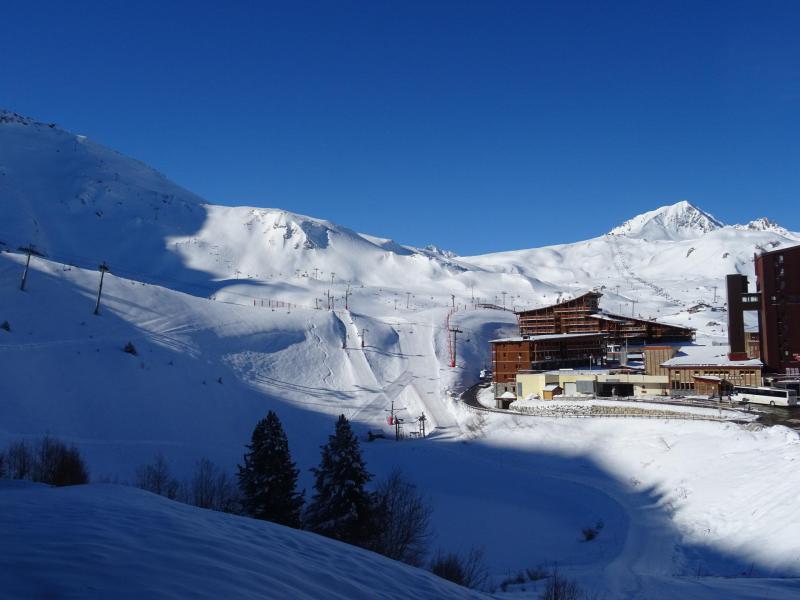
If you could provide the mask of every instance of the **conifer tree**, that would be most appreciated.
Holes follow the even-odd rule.
[[[361,454],[358,441],[344,415],[340,415],[335,427],[335,433],[329,437],[328,443],[322,447],[321,461],[319,467],[311,470],[315,475],[315,493],[309,505],[306,516],[306,524],[309,529],[323,535],[356,545],[369,546],[372,535],[372,496],[364,488],[371,478]]]
[[[296,491],[298,470],[292,462],[287,439],[280,420],[273,411],[269,411],[265,419],[258,422],[252,434],[251,442],[247,447],[249,451],[244,456],[244,465],[239,467],[239,485],[243,496],[242,501],[244,512],[252,517],[294,527],[300,527],[300,517],[303,504],[303,494]]]

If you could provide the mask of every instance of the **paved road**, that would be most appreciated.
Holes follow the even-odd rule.
[[[483,387],[487,387],[487,382],[478,382],[462,393],[461,398],[462,401],[469,406],[479,409],[487,409],[477,401],[477,392]]]

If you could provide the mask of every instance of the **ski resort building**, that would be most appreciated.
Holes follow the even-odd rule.
[[[800,374],[800,245],[790,248],[761,253],[755,257],[755,268],[759,301],[759,328],[761,336],[761,356],[769,372],[794,375]]]
[[[660,323],[656,321],[618,315],[602,311],[599,307],[599,300],[602,296],[600,292],[590,291],[576,298],[545,307],[521,311],[517,312],[520,332],[522,336],[584,333],[605,334],[609,344],[623,345],[628,344],[650,344],[666,342],[686,342],[694,339],[694,329]]]
[[[605,364],[606,335],[596,333],[571,333],[563,334],[524,336],[491,340],[491,348],[495,390],[495,398],[499,400],[505,392],[515,393],[517,373],[545,370],[566,367],[589,367],[595,364]]]
[[[574,298],[550,306],[517,312],[520,336],[491,341],[494,372],[495,396],[498,406],[505,406],[509,403],[501,397],[508,391],[518,395],[517,374],[527,374],[557,369],[605,366],[610,352],[615,359],[623,353],[621,349],[630,345],[678,343],[694,340],[694,329],[608,313],[599,308],[600,292],[591,291]],[[666,390],[666,370],[659,371],[658,393],[662,392],[661,383]],[[675,353],[659,355],[665,360]],[[642,349],[638,347],[639,358],[643,359]],[[551,381],[547,384],[561,384],[561,381]],[[634,356],[631,352],[625,352],[626,357]],[[650,377],[656,373],[644,373]]]
[[[747,276],[735,274],[727,275],[728,326],[731,360],[760,357],[764,364],[765,370],[771,374],[796,376],[800,374],[800,245],[788,248],[762,252],[754,257],[756,280],[756,292],[749,292]],[[756,311],[758,315],[758,336],[745,330],[744,311]],[[755,354],[754,345],[758,339],[758,355]]]
[[[763,363],[757,358],[746,358],[739,360],[731,360],[729,348],[725,346],[684,346],[671,358],[660,365],[667,370],[671,394],[695,394],[713,396],[730,394],[734,386],[761,386]]]
[[[552,390],[557,388],[564,396],[573,397],[584,394],[600,397],[644,397],[668,395],[668,377],[615,370],[583,370],[561,369],[556,371],[550,371],[539,373],[518,373],[516,379],[517,383],[516,390],[517,399],[524,399],[528,398],[553,399]]]

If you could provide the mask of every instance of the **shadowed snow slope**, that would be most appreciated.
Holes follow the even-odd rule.
[[[485,596],[455,585],[426,572],[320,536],[264,522],[186,506],[137,489],[111,485],[91,485],[52,489],[41,485],[0,481],[0,527],[3,531],[0,570],[4,598],[183,598],[336,599],[481,598]]]

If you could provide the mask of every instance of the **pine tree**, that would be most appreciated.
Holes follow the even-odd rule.
[[[315,475],[315,493],[308,508],[306,519],[308,528],[320,534],[353,544],[364,546],[369,545],[372,534],[372,496],[364,489],[372,476],[367,472],[365,463],[361,455],[358,441],[344,415],[340,415],[335,427],[335,433],[329,437],[328,443],[322,447],[321,461],[319,467],[311,470]]]
[[[258,422],[252,434],[251,443],[246,447],[250,450],[244,457],[244,465],[239,467],[239,484],[243,497],[242,501],[244,512],[252,517],[294,527],[300,527],[300,517],[303,504],[303,494],[296,491],[298,471],[292,462],[287,439],[280,421],[274,411],[269,411],[266,418]]]

